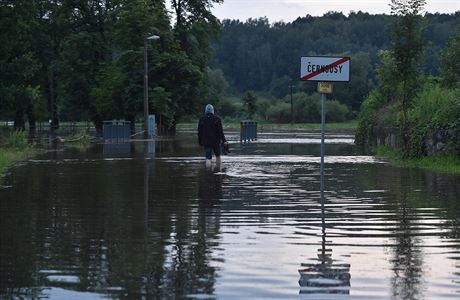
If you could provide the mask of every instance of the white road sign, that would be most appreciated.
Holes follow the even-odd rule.
[[[301,57],[301,64],[300,79],[306,81],[334,82],[348,82],[350,79],[350,57],[323,57],[316,56],[312,57]]]

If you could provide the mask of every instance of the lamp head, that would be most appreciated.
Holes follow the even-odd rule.
[[[147,36],[146,39],[149,40],[156,40],[160,39],[160,36],[156,35],[150,35],[152,36]]]

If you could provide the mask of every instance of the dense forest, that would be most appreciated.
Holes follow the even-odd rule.
[[[391,47],[391,28],[399,16],[393,15],[372,15],[361,12],[352,12],[347,16],[333,11],[319,17],[307,15],[288,23],[280,22],[271,24],[266,18],[248,20],[244,22],[233,20],[218,21],[209,9],[224,0],[123,0],[1,0],[0,5],[0,120],[14,120],[15,128],[25,128],[26,122],[33,129],[37,121],[51,121],[52,128],[58,128],[60,121],[92,120],[99,130],[103,120],[124,119],[133,122],[142,118],[144,65],[143,51],[146,44],[149,64],[148,75],[150,112],[157,115],[158,125],[174,129],[177,122],[195,119],[201,113],[204,103],[213,103],[221,116],[235,120],[250,117],[261,121],[278,122],[319,122],[320,98],[313,83],[299,81],[300,57],[308,55],[351,55],[351,82],[335,84],[333,98],[328,102],[327,117],[329,121],[342,121],[356,117],[363,101],[377,86],[377,66],[381,61],[382,51]],[[458,28],[460,12],[453,14],[427,14],[423,15],[423,75],[440,75],[440,53]],[[145,42],[146,37],[152,34],[160,35],[160,40]],[[291,101],[294,108],[291,116]]]
[[[134,122],[143,113],[144,43],[148,49],[150,105],[152,112],[158,115],[159,125],[174,128],[175,123],[184,115],[197,111],[206,100],[207,88],[207,66],[212,53],[210,43],[218,35],[219,21],[210,13],[210,6],[223,0],[170,0],[171,11],[167,12],[165,0],[1,0],[0,5],[0,104],[1,119],[14,120],[15,128],[24,128],[27,120],[32,131],[37,121],[50,120],[52,128],[59,128],[59,120],[92,120],[99,130],[103,120],[124,119]],[[152,33],[161,37],[156,41],[145,41]]]
[[[391,45],[391,29],[397,19],[396,15],[372,15],[361,12],[352,12],[347,16],[337,12],[330,12],[320,17],[306,16],[289,23],[282,22],[270,24],[266,18],[250,19],[245,22],[234,20],[223,20],[220,38],[213,45],[215,52],[211,65],[213,69],[221,70],[230,87],[229,94],[241,95],[248,91],[259,94],[259,101],[262,105],[265,97],[271,99],[272,106],[268,117],[280,121],[289,121],[289,110],[288,99],[281,99],[290,93],[292,83],[297,105],[295,121],[317,121],[320,114],[305,107],[319,99],[313,95],[316,89],[315,83],[304,83],[299,81],[300,65],[300,57],[314,55],[339,55],[351,56],[351,79],[349,83],[335,83],[333,97],[351,111],[358,111],[363,100],[377,84],[376,67],[380,60],[378,51],[390,49]],[[438,76],[440,72],[439,54],[460,24],[460,11],[455,14],[424,14],[423,21],[424,56],[423,73]],[[225,103],[223,110],[228,110],[229,103]],[[280,111],[284,110],[284,118]],[[259,110],[263,115],[261,106]]]

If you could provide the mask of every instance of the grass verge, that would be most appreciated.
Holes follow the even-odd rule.
[[[438,172],[453,174],[460,174],[460,157],[455,155],[444,155],[421,157],[422,158],[406,159],[402,158],[401,152],[385,146],[381,146],[377,148],[376,155],[377,157],[382,158],[388,161],[393,165],[401,167],[413,167],[426,169]]]
[[[258,122],[259,128],[263,128],[265,132],[265,130],[321,130],[321,123],[297,123],[289,124],[291,123],[283,124],[279,124]],[[356,120],[340,123],[326,123],[325,126],[326,130],[353,130],[357,129],[358,121]],[[189,130],[197,128],[198,121],[194,123],[181,123],[177,124],[177,130]],[[231,121],[232,122],[223,121],[224,129],[240,129],[240,123]]]
[[[34,148],[30,147],[26,147],[26,148],[19,149],[15,148],[0,148],[0,176],[3,175],[7,168],[11,166],[13,164],[18,161],[24,160],[36,154],[37,152]]]
[[[36,154],[38,149],[32,148],[27,142],[26,135],[25,131],[15,130],[9,132],[3,136],[0,137],[2,142],[0,148],[0,176],[3,175],[7,168],[15,162],[23,160]]]
[[[321,128],[321,123],[305,123],[283,124],[272,124],[268,123],[270,124],[261,124],[261,125],[269,127],[271,127],[279,129],[283,129],[290,130],[288,129],[300,130],[304,129],[311,130],[320,130]],[[357,128],[358,122],[359,121],[353,120],[351,121],[339,123],[326,123],[325,125],[325,129],[328,130],[353,130]]]
[[[90,135],[87,132],[83,131],[78,131],[74,133],[65,137],[65,142],[68,143],[74,147],[85,149],[90,146],[92,139]]]

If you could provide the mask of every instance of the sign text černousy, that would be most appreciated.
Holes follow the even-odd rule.
[[[301,64],[300,79],[306,81],[334,82],[348,82],[350,78],[350,57],[325,57],[316,56],[312,57],[301,57]]]

